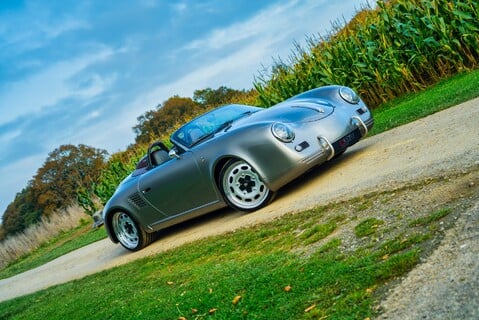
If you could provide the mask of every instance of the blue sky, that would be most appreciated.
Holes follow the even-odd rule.
[[[137,124],[136,118],[174,95],[191,97],[195,89],[216,88],[223,85],[235,89],[249,89],[262,68],[271,66],[274,57],[286,60],[296,42],[304,45],[306,38],[330,30],[331,22],[341,18],[350,19],[366,0],[263,0],[259,1],[207,0],[202,1],[132,0],[78,1],[74,0],[24,1],[0,1],[0,215],[43,164],[49,152],[64,144],[84,144],[113,153],[121,150],[134,141],[133,126]]]

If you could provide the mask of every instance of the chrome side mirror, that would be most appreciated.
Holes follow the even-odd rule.
[[[181,158],[178,154],[174,148],[172,148],[169,152],[168,154],[170,158],[175,158],[179,159]]]

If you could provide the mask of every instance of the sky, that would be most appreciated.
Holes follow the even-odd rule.
[[[305,47],[307,38],[329,33],[333,21],[349,20],[368,0],[344,0],[340,1],[320,0],[182,0],[178,1],[158,0],[59,0],[1,1],[0,7],[0,216],[43,164],[51,151],[65,144],[85,144],[95,148],[105,149],[111,154],[125,149],[135,138],[132,128],[137,124],[137,117],[173,96],[192,97],[195,90],[224,86],[239,90],[252,88],[255,76],[262,70],[272,66],[274,59],[287,60],[296,43]]]

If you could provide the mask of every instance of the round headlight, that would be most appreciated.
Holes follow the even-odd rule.
[[[295,136],[293,131],[290,127],[285,124],[281,123],[274,123],[272,126],[272,132],[275,137],[279,140],[287,143],[293,141]]]
[[[339,93],[342,98],[347,102],[351,104],[358,104],[360,100],[359,96],[351,89],[347,87],[342,87],[339,89]]]

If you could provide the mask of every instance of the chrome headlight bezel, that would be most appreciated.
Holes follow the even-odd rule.
[[[292,128],[284,123],[276,122],[271,126],[271,130],[274,137],[280,141],[285,143],[289,143],[293,141],[295,137],[295,134]]]
[[[348,87],[341,87],[339,90],[339,95],[340,95],[342,99],[351,104],[355,105],[359,103],[360,99],[358,95],[357,95],[355,91]]]

